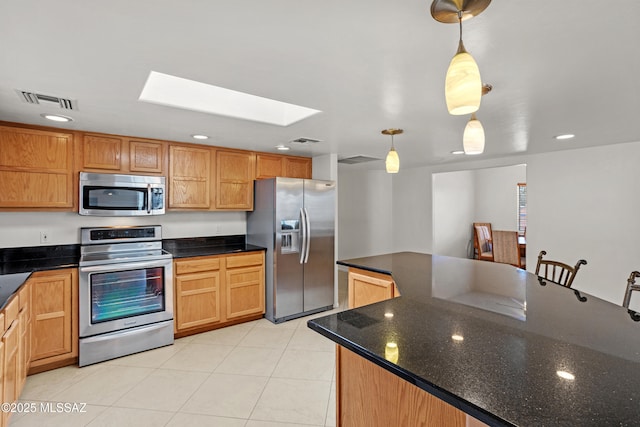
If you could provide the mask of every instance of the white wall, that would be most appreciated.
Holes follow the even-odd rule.
[[[348,166],[339,168],[339,182],[338,203],[339,207],[338,224],[340,232],[338,254],[338,259],[345,259],[393,252],[393,231],[394,227],[392,213],[393,202],[392,197],[392,176],[384,171],[347,171]]]
[[[174,212],[163,215],[139,218],[129,217],[104,217],[84,216],[69,212],[11,212],[9,213],[0,213],[0,248],[80,243],[79,227],[88,227],[122,225],[154,225],[159,224],[163,226],[163,238],[173,238],[224,235],[246,234],[246,214],[242,212]],[[40,243],[40,231],[48,232],[49,242],[45,244]]]
[[[516,166],[480,169],[474,171],[474,181],[475,201],[473,222],[490,222],[493,229],[517,231],[517,184],[527,182],[527,170],[526,165],[515,165]]]
[[[443,255],[464,258],[468,256],[471,225],[475,217],[475,195],[474,186],[476,171],[461,171],[457,172],[441,173],[433,175],[433,253]]]
[[[431,221],[433,208],[429,187],[433,173],[480,169],[501,166],[527,165],[526,177],[528,196],[527,263],[528,271],[534,271],[539,250],[545,249],[551,258],[573,264],[580,258],[586,259],[589,264],[581,268],[573,287],[616,304],[621,304],[628,276],[631,271],[640,269],[640,245],[635,241],[640,231],[640,200],[637,196],[640,188],[637,161],[640,157],[640,142],[628,143],[542,154],[401,170],[393,179],[392,186],[384,171],[362,171],[349,174],[346,187],[341,180],[341,191],[349,190],[340,197],[340,224],[343,231],[348,225],[354,228],[346,235],[341,237],[339,259],[396,251],[412,250],[432,253],[434,237]],[[640,310],[640,295],[635,295],[631,306]],[[393,221],[393,230],[383,231],[384,225]],[[391,212],[384,206],[388,200],[394,200]],[[414,212],[410,206],[419,206],[422,212]],[[378,197],[374,197],[374,189],[379,190]],[[393,237],[393,246],[388,244]]]
[[[547,258],[561,260],[572,265],[581,257],[589,263],[582,267],[574,282],[573,287],[617,304],[621,304],[626,286],[626,280],[631,271],[640,269],[640,245],[637,240],[640,235],[640,210],[638,160],[640,156],[640,142],[530,156],[527,162],[528,219],[527,234],[527,264],[530,271],[534,270],[538,252],[543,249],[547,251]],[[640,307],[640,295],[634,295],[632,307]]]

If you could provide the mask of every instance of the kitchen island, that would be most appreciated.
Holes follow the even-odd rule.
[[[338,344],[337,389],[337,425],[380,425],[380,411],[395,411],[396,425],[427,425],[428,420],[439,420],[438,425],[465,425],[466,414],[489,425],[539,426],[544,425],[638,425],[640,394],[640,322],[635,322],[625,309],[592,296],[553,284],[541,284],[535,275],[508,265],[480,261],[406,252],[341,261],[341,265],[392,276],[400,292],[400,297],[310,320],[307,326]],[[388,385],[405,394],[401,397],[386,390]]]

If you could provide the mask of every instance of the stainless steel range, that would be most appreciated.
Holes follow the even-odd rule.
[[[81,257],[79,265],[79,367],[150,349],[173,344],[173,278],[172,255],[162,249],[161,225],[88,228],[81,228]]]

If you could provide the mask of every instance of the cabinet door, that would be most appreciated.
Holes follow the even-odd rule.
[[[32,366],[38,366],[48,363],[76,357],[78,340],[77,321],[77,273],[75,269],[66,269],[47,272],[38,272],[33,274],[29,281],[32,288],[33,313],[32,318],[33,343],[32,356]]]
[[[171,145],[169,157],[169,200],[168,207],[171,208],[209,209],[210,205],[211,155],[211,149]]]
[[[256,173],[255,175],[256,179],[261,179],[284,176],[283,173],[283,157],[281,156],[271,155],[259,153],[256,156]]]
[[[177,275],[175,280],[176,298],[175,315],[176,313],[176,332],[193,327],[203,326],[221,321],[220,298],[220,271],[206,271],[181,275]]]
[[[20,339],[18,359],[18,368],[17,395],[19,396],[25,384],[31,358],[31,286],[28,282],[22,288],[19,293],[20,310],[18,316],[20,328]]]
[[[252,153],[236,151],[216,150],[216,157],[217,161],[216,166],[216,208],[223,209],[249,210],[253,209],[253,176],[254,162]]]
[[[392,298],[394,297],[394,292],[395,284],[390,276],[372,272],[366,272],[362,270],[354,269],[350,269],[348,275],[348,304],[349,308],[355,308]]]
[[[292,157],[284,156],[284,177],[296,178],[311,179],[312,177],[312,158]]]
[[[73,206],[73,176],[72,172],[73,158],[73,136],[70,134],[0,126],[0,201],[0,208],[61,208],[61,210],[71,210]]]
[[[109,172],[113,173],[123,171],[123,165],[125,152],[123,139],[115,136],[92,135],[87,134],[83,136],[83,170],[95,170]]]
[[[129,140],[129,159],[130,163],[129,168],[130,172],[142,173],[161,174],[163,171],[163,166],[165,149],[165,145],[160,142],[141,141],[135,140]]]
[[[261,314],[265,312],[265,289],[264,281],[265,277],[264,266],[264,255],[261,251],[260,253],[232,256],[227,258],[226,263],[226,319],[231,319],[256,314]]]
[[[4,348],[4,364],[3,368],[4,372],[3,385],[3,402],[10,403],[14,402],[17,398],[18,364],[19,334],[19,319],[15,319],[3,335],[2,340]],[[10,412],[4,412],[5,425],[8,425],[7,422]]]

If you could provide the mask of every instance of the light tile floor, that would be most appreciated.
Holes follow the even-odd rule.
[[[263,319],[179,339],[173,345],[81,368],[66,367],[28,377],[20,402],[36,408],[35,413],[14,413],[10,423],[12,427],[35,426],[137,426],[221,426],[256,427],[335,426],[335,350],[333,342],[308,329],[306,322],[309,318],[326,315],[346,307],[346,294],[340,285],[341,308],[276,325]],[[53,412],[40,405],[47,402],[86,403],[85,412]]]

